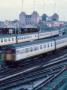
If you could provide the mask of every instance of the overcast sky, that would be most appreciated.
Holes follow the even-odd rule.
[[[19,13],[22,11],[24,11],[28,14],[30,14],[34,11],[32,10],[36,10],[41,16],[44,12],[45,13],[50,16],[54,13],[56,12],[57,13],[60,15],[60,20],[67,20],[67,0],[4,0],[0,0],[0,20],[9,20],[18,19],[19,15]],[[23,3],[21,2],[23,1]]]

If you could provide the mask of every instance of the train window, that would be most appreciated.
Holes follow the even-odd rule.
[[[25,39],[26,39],[26,37],[22,37]]]
[[[44,45],[44,48],[46,48],[46,45]]]
[[[12,38],[12,41],[14,41],[14,38]]]
[[[26,53],[29,52],[29,48],[26,48]]]
[[[1,42],[3,42],[3,39],[1,39]]]
[[[34,49],[35,51],[38,50],[38,47],[35,47]]]
[[[40,49],[42,49],[42,45],[40,45]]]
[[[21,38],[22,37],[17,38],[20,40]]]
[[[10,38],[8,38],[8,41],[10,41]]]
[[[34,36],[37,37],[37,35]]]
[[[23,37],[20,39],[25,39]]]
[[[31,53],[33,50],[32,46],[30,49]]]
[[[53,43],[51,43],[51,46],[53,46]]]
[[[4,42],[7,42],[7,39],[4,39]]]
[[[22,39],[25,39],[23,35]]]
[[[22,38],[25,39],[25,37]]]
[[[49,43],[48,46],[49,48]]]
[[[21,38],[22,37],[17,38],[20,40]]]

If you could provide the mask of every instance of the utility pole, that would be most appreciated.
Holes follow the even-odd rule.
[[[57,13],[56,2],[54,2],[55,4],[55,13]]]
[[[22,12],[23,10],[23,0],[22,1],[21,5],[22,3]]]
[[[33,11],[35,11],[35,0],[33,0]]]

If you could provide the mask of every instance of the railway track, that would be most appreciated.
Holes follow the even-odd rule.
[[[54,75],[53,75],[47,79],[42,82],[38,85],[31,90],[41,90],[41,88],[50,82],[57,77],[66,70],[64,69],[62,70],[56,74]]]
[[[31,67],[42,66],[42,65],[45,65],[63,58],[67,56],[66,52],[67,52],[66,49],[65,50],[64,53],[60,54],[60,56],[57,57],[55,56],[53,59],[53,56],[50,55],[47,55],[47,57],[45,57],[41,55],[41,56],[38,57],[35,57],[35,58],[31,59],[26,62],[25,60],[24,64],[22,64],[22,62],[20,63],[20,66],[17,67],[16,68],[13,68],[6,65],[3,65],[2,68],[0,68],[0,78],[3,78],[3,77],[9,76],[9,75],[12,75],[12,74],[18,73],[22,71],[23,71],[29,68],[31,68]],[[48,58],[48,56],[51,56]],[[47,62],[46,60],[48,60]],[[62,52],[63,52],[63,49]],[[52,57],[52,58],[51,57]],[[55,57],[56,57],[56,58]],[[55,58],[55,59],[54,58]]]
[[[33,71],[35,72],[32,71],[28,73],[24,74],[26,75],[21,74],[14,77],[8,78],[4,79],[6,78],[0,80],[1,85],[0,83],[0,89],[2,90],[7,89],[8,90],[8,88],[16,85],[16,81],[18,85],[22,83],[23,84],[27,83],[32,82],[40,78],[44,78],[43,77],[47,78],[47,76],[50,76],[55,74],[61,71],[63,68],[60,67],[60,69],[59,66],[57,66],[55,68],[54,66],[55,71],[54,69],[53,71],[53,67],[49,69],[45,70],[47,69],[43,69],[38,71]],[[59,68],[55,69],[57,67]]]
[[[67,58],[67,54],[65,52],[65,54],[54,59],[47,61],[49,62],[43,63],[39,63],[38,65],[38,62],[36,63],[37,64],[33,66],[32,64],[30,67],[27,66],[28,69],[24,68],[21,68],[24,66],[20,65],[20,67],[16,68],[9,68],[8,66],[1,68],[0,69],[0,84],[1,82],[0,87],[1,89],[0,90],[4,90],[4,88],[8,88],[7,89],[8,90],[9,87],[15,86],[17,81],[18,83],[17,83],[19,86],[19,83],[26,83],[33,81],[40,78],[45,77],[45,78],[49,75],[50,76],[51,75],[55,75],[53,74],[57,73],[62,70],[62,69],[66,63],[63,62],[66,62]],[[28,65],[32,63],[29,63],[31,62],[27,63],[24,65]],[[36,60],[37,61],[38,61],[39,58],[40,57],[34,59]],[[40,58],[41,60],[45,58]],[[48,68],[51,67],[50,69]]]
[[[0,84],[0,88],[3,89],[1,88],[2,86],[5,86],[6,87],[7,84],[9,87],[13,85],[15,85],[18,80],[21,81],[22,83],[26,83],[36,79],[37,78],[37,79],[40,78],[44,76],[44,77],[47,77],[47,75],[51,75],[58,72],[62,69],[63,66],[65,66],[63,65],[63,66],[62,65],[57,66],[58,63],[61,62],[61,60],[60,59],[63,59],[62,61],[66,60],[66,55],[62,56],[60,58],[58,58],[59,59],[58,62],[56,58],[56,62],[55,61],[54,62],[52,61],[52,63],[47,64],[47,66],[46,65],[39,66],[27,70],[29,70],[23,71],[0,79],[0,83],[2,83]],[[9,83],[13,83],[9,85]],[[47,70],[45,70],[46,68],[47,67]],[[49,69],[50,66],[51,68]],[[57,70],[56,72],[54,71]],[[53,65],[55,65],[53,66]],[[52,66],[52,67],[51,67]],[[56,66],[56,67],[55,66]],[[58,69],[58,70],[57,69]],[[21,80],[22,80],[22,81]],[[4,87],[3,88],[4,88]]]
[[[2,78],[10,75],[24,71],[28,68],[40,67],[43,66],[44,67],[45,66],[46,67],[50,64],[48,63],[52,63],[49,65],[52,65],[55,61],[57,63],[61,61],[61,62],[65,60],[66,60],[67,56],[67,54],[64,54],[64,55],[56,58],[48,61],[49,62],[43,63],[44,62],[40,63],[37,62],[39,60],[36,60],[35,64],[36,62],[39,64],[34,65],[30,65],[32,66],[26,68],[25,66],[25,68],[22,66],[15,68],[11,68],[5,67],[0,70],[0,78]],[[26,63],[26,66],[28,66],[32,63]],[[44,59],[43,57],[41,60]],[[61,60],[60,61],[60,59],[61,59]]]

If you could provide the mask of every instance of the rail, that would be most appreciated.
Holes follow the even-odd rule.
[[[41,83],[32,89],[33,90],[42,90],[40,89],[44,86],[57,77],[66,70],[64,69],[58,73],[54,75],[53,75],[46,80]]]

